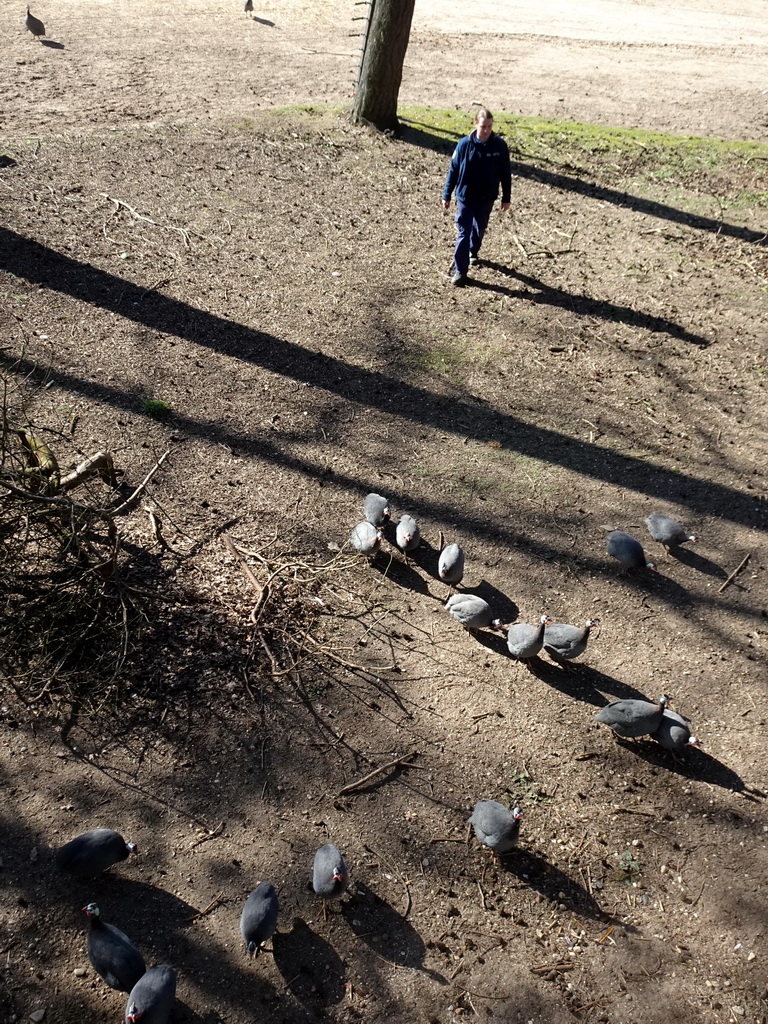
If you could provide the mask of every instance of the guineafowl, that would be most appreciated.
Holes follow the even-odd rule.
[[[575,659],[584,653],[588,643],[591,630],[599,624],[599,619],[587,619],[583,628],[563,623],[553,623],[545,627],[543,643],[544,650],[557,661],[564,662]]]
[[[253,9],[253,4],[252,0],[244,0],[244,12],[249,14],[252,16]]]
[[[491,607],[484,599],[472,594],[453,594],[445,604],[445,608],[452,617],[469,631],[489,627],[496,630],[503,630],[503,624],[500,619],[494,618]]]
[[[31,14],[29,6],[27,6],[27,12],[25,22],[25,26],[35,38],[45,37],[45,28],[43,22]]]
[[[523,661],[530,668],[532,659],[540,652],[544,643],[545,627],[553,621],[550,616],[543,614],[540,618],[538,626],[525,623],[517,623],[510,626],[507,635],[507,644],[510,654],[519,661]]]
[[[414,518],[409,515],[405,514],[401,516],[396,528],[396,542],[398,547],[405,553],[407,562],[407,553],[415,550],[419,547],[420,541],[420,530],[418,525]]]
[[[452,586],[460,584],[463,577],[465,561],[465,554],[460,545],[453,543],[443,549],[439,557],[438,572],[440,579]]]
[[[125,1013],[125,1024],[167,1024],[175,1000],[176,986],[176,972],[167,965],[158,965],[147,970],[134,986],[129,995]]]
[[[368,558],[372,558],[378,551],[380,547],[382,535],[382,531],[374,526],[368,521],[363,521],[355,526],[350,535],[350,541],[355,549]]]
[[[341,897],[347,889],[349,881],[347,867],[343,856],[338,848],[334,845],[329,843],[319,848],[314,856],[312,883],[314,892],[323,899],[323,917],[327,916],[327,902]]]
[[[248,956],[253,957],[257,955],[261,946],[275,933],[279,908],[277,893],[273,885],[268,882],[261,882],[249,896],[242,911],[240,922],[240,930],[246,945]]]
[[[626,699],[612,702],[607,705],[595,716],[596,720],[609,726],[616,735],[626,738],[634,738],[654,733],[661,723],[665,706],[670,700],[670,696],[662,695],[657,703],[654,703],[640,699]]]
[[[687,542],[696,543],[698,539],[696,535],[688,534],[679,522],[666,514],[655,513],[645,518],[645,524],[652,538],[661,544],[668,553],[671,549]]]
[[[660,723],[656,730],[649,735],[667,750],[680,750],[689,745],[694,746],[700,746],[700,741],[691,733],[688,721],[674,711],[665,707]]]
[[[644,568],[655,569],[655,564],[647,561],[641,544],[636,538],[622,531],[614,530],[607,535],[607,547],[608,553],[618,560],[627,568]]]
[[[55,855],[55,861],[59,870],[80,877],[93,876],[126,859],[136,848],[135,844],[126,842],[119,833],[111,829],[99,828],[82,834],[60,848]]]
[[[383,527],[386,522],[390,519],[391,512],[388,500],[384,497],[375,493],[369,493],[366,497],[364,503],[364,509],[365,519],[371,524],[377,527]]]
[[[93,902],[83,908],[88,918],[87,953],[90,962],[94,969],[111,988],[129,993],[147,970],[143,957],[125,933],[116,927],[101,920],[99,907]]]
[[[522,811],[517,807],[511,812],[502,804],[493,800],[484,800],[477,803],[468,822],[473,826],[477,839],[496,853],[503,854],[514,848],[517,844],[522,816]]]

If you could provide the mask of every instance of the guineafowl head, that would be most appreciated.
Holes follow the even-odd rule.
[[[98,918],[100,914],[100,909],[96,903],[90,903],[82,909],[90,919],[92,917]]]

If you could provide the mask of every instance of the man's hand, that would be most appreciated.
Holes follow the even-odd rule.
[[[442,199],[441,201],[443,209],[445,210],[449,210],[450,206],[450,200]]]
[[[510,203],[508,202],[506,203],[502,202],[501,205],[501,210],[502,212],[506,212],[510,207]]]

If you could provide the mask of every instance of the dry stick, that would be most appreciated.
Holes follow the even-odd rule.
[[[223,891],[211,901],[211,903],[203,910],[190,919],[190,923],[194,922],[205,916],[216,907],[222,903]]]
[[[188,849],[191,850],[203,843],[220,835],[223,830],[224,824],[225,824],[223,819],[216,828],[208,833],[208,834],[196,840]]]
[[[399,765],[405,767],[418,767],[417,765],[407,764],[408,759],[416,755],[416,751],[400,756],[375,769],[362,778],[343,787],[338,793],[339,797],[360,787],[373,778],[390,768]]]
[[[746,565],[752,554],[748,553],[737,567],[728,577],[717,591],[718,594],[723,592],[727,588]]]
[[[168,449],[159,459],[144,479],[129,497],[119,506],[115,509],[109,511],[111,517],[122,513],[145,488],[148,484],[153,476],[162,465],[170,453]]]

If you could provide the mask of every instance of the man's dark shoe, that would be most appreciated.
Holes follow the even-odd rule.
[[[457,271],[453,275],[451,279],[451,285],[458,287],[463,287],[465,284],[467,279],[466,275],[461,273]]]
[[[474,267],[480,265],[481,261],[477,254],[470,254],[470,266]]]

